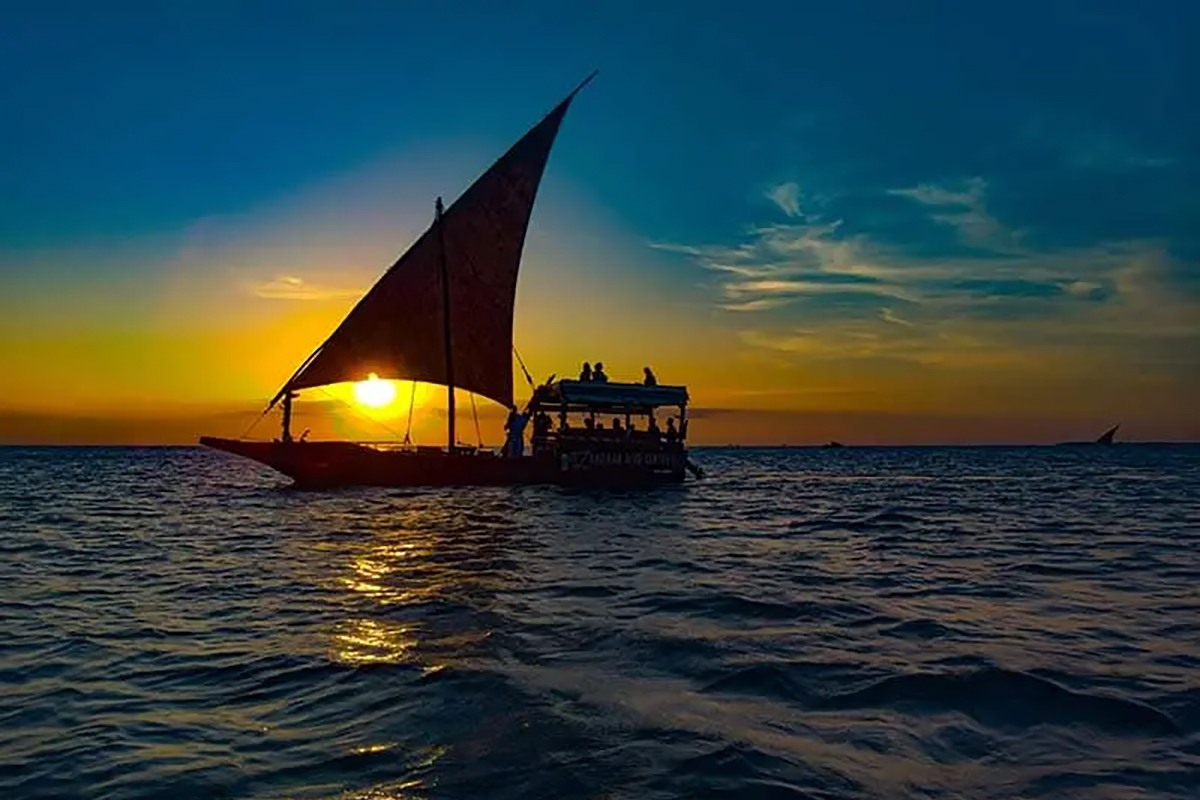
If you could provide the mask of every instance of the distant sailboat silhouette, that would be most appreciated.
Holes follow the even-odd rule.
[[[549,154],[570,103],[594,72],[520,139],[447,208],[438,197],[433,223],[357,303],[333,333],[306,359],[269,402],[267,413],[278,405],[283,413],[281,437],[271,442],[201,436],[200,444],[263,463],[307,486],[381,485],[386,486],[502,485],[530,483],[611,482],[646,484],[683,481],[689,463],[685,446],[687,387],[561,380],[538,387],[524,415],[516,414],[513,383],[513,321],[518,272],[530,217]],[[292,403],[300,390],[373,377],[445,385],[447,389],[447,446],[389,447],[345,441],[311,442],[292,438]],[[459,444],[455,427],[455,389],[479,395],[507,407],[521,426],[505,457]],[[622,414],[628,427],[631,415],[652,418],[655,408],[678,407],[679,429],[666,439],[649,435],[648,424],[635,435],[584,436],[569,424],[569,415]],[[523,420],[535,421],[534,453],[524,455]],[[561,427],[552,430],[550,414],[558,415]]]
[[[1057,443],[1057,446],[1093,446],[1097,445],[1104,446],[1112,446],[1118,443],[1114,439],[1116,433],[1120,427],[1119,423],[1105,432],[1100,436],[1094,440],[1082,441],[1070,441]]]

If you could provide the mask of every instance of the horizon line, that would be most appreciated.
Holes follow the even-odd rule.
[[[1200,446],[1200,439],[1156,439],[1152,440],[1124,440],[1105,445],[1091,440],[1069,440],[1057,442],[1020,442],[1000,443],[996,442],[940,443],[933,442],[898,444],[881,444],[877,443],[849,444],[841,442],[838,447],[830,448],[828,443],[794,443],[760,444],[730,442],[719,444],[705,444],[689,445],[688,450],[727,449],[776,450],[781,449],[865,449],[968,448],[1052,448],[1068,446],[1106,448],[1126,446]],[[118,443],[100,444],[78,443],[14,443],[0,442],[0,449],[206,449],[211,449],[197,443]],[[400,444],[392,439],[363,439],[350,442],[356,444]],[[308,440],[308,444],[337,441],[344,442],[349,440],[319,440]],[[500,449],[501,445],[485,445],[477,449]],[[274,441],[266,439],[246,439],[243,441]]]

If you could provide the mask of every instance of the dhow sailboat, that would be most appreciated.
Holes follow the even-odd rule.
[[[282,432],[273,442],[201,436],[202,445],[262,463],[287,476],[299,487],[501,485],[536,483],[649,485],[684,481],[686,471],[699,472],[688,460],[686,446],[688,391],[682,386],[564,380],[538,386],[523,413],[514,406],[513,367],[513,316],[518,273],[530,217],[548,157],[569,106],[593,73],[522,137],[447,208],[437,198],[433,223],[363,296],[332,334],[301,364],[270,401],[264,414],[280,408]],[[441,384],[447,388],[447,446],[295,440],[291,430],[293,402],[301,391],[347,381],[362,381],[371,377]],[[485,397],[510,409],[510,421],[519,420],[518,432],[502,454],[458,445],[455,427],[455,389]],[[532,420],[532,453],[524,450],[523,421]],[[663,407],[671,409],[664,435],[654,414]],[[596,424],[598,414],[614,416],[612,428]]]

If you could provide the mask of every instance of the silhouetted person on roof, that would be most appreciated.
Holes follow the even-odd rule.
[[[597,362],[592,373],[592,382],[603,383],[608,383],[608,378],[604,371],[602,362]]]
[[[644,369],[644,385],[649,386],[657,386],[657,379],[650,367],[646,366]]]
[[[584,382],[591,382],[593,379],[593,372],[590,363],[584,361],[579,377],[579,381]]]

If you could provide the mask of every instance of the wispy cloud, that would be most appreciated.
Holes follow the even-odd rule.
[[[269,299],[299,301],[318,301],[356,297],[362,294],[362,289],[340,288],[310,283],[300,277],[291,275],[281,275],[267,282],[251,284],[249,288],[251,293],[260,298]]]
[[[907,327],[913,327],[913,323],[906,320],[900,317],[891,309],[886,307],[879,310],[879,318],[886,322]]]
[[[918,298],[901,287],[882,283],[851,280],[851,276],[831,276],[834,280],[804,280],[800,279],[778,280],[751,280],[727,283],[724,288],[725,294],[732,299],[753,295],[766,295],[778,299],[794,296],[806,296],[840,294],[857,294],[895,298],[916,302]]]
[[[1170,278],[1178,266],[1162,243],[1154,241],[1103,242],[1069,249],[1039,250],[1025,246],[987,210],[987,182],[975,178],[956,185],[922,184],[885,193],[915,201],[936,221],[953,226],[969,248],[932,255],[915,255],[902,246],[869,234],[870,227],[798,221],[749,228],[740,240],[725,244],[659,244],[654,246],[684,255],[715,278],[716,307],[736,313],[740,340],[752,348],[802,362],[890,361],[932,368],[980,368],[989,370],[1072,369],[1113,359],[1145,372],[1161,368],[1179,375],[1186,343],[1200,344],[1200,299],[1173,290]]]
[[[798,183],[792,182],[786,182],[773,187],[766,192],[766,196],[786,214],[790,217],[798,217],[802,214],[800,206],[800,195]]]
[[[779,298],[766,297],[740,302],[735,302],[720,304],[720,308],[727,311],[746,312],[762,311],[767,310],[785,305],[789,302],[787,298]]]
[[[1018,234],[1002,225],[987,209],[985,199],[988,184],[982,178],[974,177],[964,182],[961,188],[954,189],[930,184],[923,184],[913,187],[889,190],[889,194],[908,198],[934,209],[930,216],[935,221],[955,228],[962,242],[972,246],[1004,251],[1013,251],[1019,249]]]
[[[743,242],[730,245],[691,245],[655,244],[657,248],[687,255],[699,266],[720,276],[719,291],[726,300],[736,300],[736,306],[722,306],[737,311],[766,310],[808,297],[831,296],[889,299],[918,304],[938,294],[967,289],[963,282],[978,276],[978,264],[947,260],[933,261],[912,259],[896,249],[875,242],[863,235],[841,236],[841,221],[819,224],[796,223],[768,225],[751,229]],[[993,278],[1028,279],[1026,270],[1002,261],[993,264]],[[986,291],[988,287],[973,287],[976,294]]]

